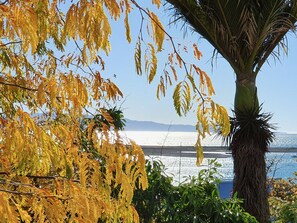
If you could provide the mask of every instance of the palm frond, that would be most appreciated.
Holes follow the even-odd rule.
[[[283,40],[286,33],[290,30],[294,30],[294,25],[297,20],[297,0],[272,0],[274,1],[254,0],[247,1],[245,0],[165,0],[171,4],[174,18],[178,18],[174,22],[182,20],[193,28],[193,30],[209,41],[214,47],[231,65],[237,74],[247,73],[247,71],[251,71],[256,74],[270,55],[279,55],[277,54],[272,54],[280,43],[284,44]]]

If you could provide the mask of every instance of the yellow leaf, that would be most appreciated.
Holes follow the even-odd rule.
[[[110,15],[113,16],[114,20],[115,19],[119,18],[120,14],[120,8],[117,2],[118,1],[107,0],[103,0],[103,1],[105,5],[109,11]]]
[[[163,79],[162,78],[159,84],[158,83],[157,92],[157,98],[160,99],[160,92],[164,98],[165,96],[165,87]]]
[[[32,220],[31,216],[29,214],[26,210],[22,209],[22,207],[18,204],[16,204],[16,206],[20,215],[21,220],[26,223],[30,223]]]
[[[48,83],[48,90],[50,97],[51,102],[53,106],[56,106],[56,99],[58,92],[58,88],[57,83],[54,77],[50,78],[50,79]]]
[[[230,121],[229,116],[227,111],[224,107],[217,104],[218,113],[219,117],[218,115],[218,120],[216,120],[219,124],[221,127],[221,133],[223,136],[227,136],[229,134],[230,130]]]
[[[173,94],[174,104],[175,109],[178,115],[180,116],[183,114],[187,114],[191,107],[191,91],[189,83],[185,81],[178,83],[177,86],[176,86]]]
[[[129,43],[131,43],[131,39],[130,28],[128,17],[128,13],[126,10],[124,22],[125,24],[126,34],[126,38]]]
[[[202,164],[204,158],[203,149],[203,148],[201,144],[201,140],[199,135],[198,138],[196,145],[195,143],[196,153],[196,165],[199,166]]]
[[[150,84],[153,80],[156,74],[157,70],[157,59],[155,50],[152,44],[148,44],[149,46],[149,50],[151,58],[151,59],[149,62],[147,59],[145,66],[146,67],[146,71],[149,75],[148,76],[148,80]]]
[[[174,103],[174,105],[175,109],[178,115],[180,116],[182,115],[181,108],[181,92],[182,82],[181,82],[176,85],[173,95]]]
[[[45,88],[43,80],[38,87],[37,96],[37,101],[40,107],[41,105],[41,108],[46,101],[45,94]]]
[[[151,18],[151,24],[153,32],[153,38],[157,46],[157,52],[160,52],[162,49],[163,44],[165,36],[164,28],[157,15],[152,12],[149,11],[149,14]]]
[[[92,139],[93,131],[95,126],[95,122],[93,121],[91,121],[88,125],[87,130],[88,136],[88,140],[91,141]]]
[[[105,110],[107,109],[101,109],[101,114],[108,123],[111,124],[113,123],[113,119],[111,115]],[[103,124],[102,122],[101,124]]]
[[[177,73],[174,67],[175,66],[170,65],[170,67],[174,75],[175,81],[179,80],[178,79]]]
[[[143,74],[142,73],[142,62],[141,49],[141,45],[140,38],[138,38],[138,40],[136,44],[134,56],[135,65],[136,67],[136,73],[139,75]]]
[[[158,8],[162,5],[161,0],[152,0],[152,3],[157,5]]]
[[[210,96],[214,94],[215,94],[215,93],[211,80],[208,75],[204,72],[202,72],[206,81],[206,83],[208,91],[208,95]]]

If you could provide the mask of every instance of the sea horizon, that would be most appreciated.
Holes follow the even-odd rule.
[[[194,147],[197,140],[197,132],[183,132],[149,131],[123,131],[119,133],[125,138],[128,138],[134,141],[139,145],[142,146],[147,159],[154,159],[161,160],[165,166],[167,175],[171,175],[176,183],[181,182],[187,177],[197,175],[200,170],[208,168],[208,160],[216,158],[221,165],[219,172],[223,181],[233,180],[233,163],[231,151],[227,149],[217,137],[211,136],[206,137],[202,142],[204,150],[204,154],[205,158],[201,166],[196,166],[196,153]],[[275,140],[270,147],[271,151],[266,154],[266,158],[267,166],[269,166],[268,175],[269,178],[283,178],[287,179],[294,176],[294,172],[297,170],[296,154],[297,156],[297,134],[277,133]]]
[[[138,130],[130,130],[128,131],[121,131],[120,133],[124,138],[129,139],[134,141],[138,144],[144,146],[193,146],[197,143],[198,132],[176,131],[158,131],[146,130],[142,131]],[[297,134],[280,132],[276,132],[274,141],[268,146],[271,148],[297,148]],[[228,146],[222,142],[224,141],[219,137],[214,134],[212,135],[207,135],[202,141],[202,146],[225,147]]]

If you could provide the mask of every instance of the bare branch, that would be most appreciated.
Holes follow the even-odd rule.
[[[15,44],[20,44],[23,42],[21,41],[11,41],[13,42],[4,43],[6,44],[1,44],[0,47],[4,47],[8,45]],[[0,5],[1,5],[1,4],[0,3]]]

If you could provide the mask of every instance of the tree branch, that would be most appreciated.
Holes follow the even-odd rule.
[[[0,47],[4,47],[8,45],[15,44],[19,44],[23,42],[21,41],[11,41],[13,42],[4,43],[6,44],[1,44]],[[1,3],[0,5],[2,5]]]
[[[30,175],[26,175],[26,177],[36,179],[49,179],[54,180],[59,178],[61,179],[65,179],[69,180],[68,178],[59,176],[46,176]],[[79,183],[81,181],[77,180],[72,180],[70,181]]]
[[[74,66],[79,69],[83,72],[87,74],[93,75],[91,74],[93,73],[90,73],[83,69],[83,67],[78,65],[79,64],[77,64],[70,62],[69,64],[73,66]],[[63,60],[62,60],[51,54],[48,55],[50,56],[57,60],[61,63],[63,63]],[[65,64],[64,67],[66,67]]]
[[[4,0],[6,1],[0,3],[0,5],[4,5],[9,2],[7,1],[9,0]]]
[[[30,88],[16,84],[4,82],[5,81],[0,81],[0,84],[4,85],[9,86],[20,88],[25,90],[34,91],[35,91],[35,92],[39,90],[31,88]]]
[[[93,76],[96,76],[94,72],[89,65],[90,64],[88,64],[84,61],[87,67],[90,71]],[[83,52],[76,40],[74,40],[74,42],[77,48],[78,48],[82,55],[83,55]]]
[[[68,181],[68,178],[59,176],[46,176],[30,175],[26,175],[25,177],[36,179],[48,179],[52,180],[60,178],[61,179],[67,179]],[[10,173],[8,172],[0,172],[0,175],[10,175]],[[20,183],[21,185],[30,186],[34,186],[32,185]],[[81,181],[77,180],[70,180],[73,182],[78,182],[78,183]]]
[[[170,41],[174,52],[181,61],[185,70],[187,75],[191,75],[190,74],[188,70],[187,65],[183,58],[181,56],[177,49],[175,44],[173,40],[173,37],[161,26],[160,25],[147,11],[138,4],[135,0],[131,0],[131,1],[140,11],[145,13],[158,27],[162,30],[169,39]],[[201,92],[196,88],[197,89],[192,89],[198,93],[203,102],[205,102],[205,100]],[[141,14],[143,20],[143,16],[141,12]]]
[[[35,193],[29,192],[21,192],[8,190],[2,189],[0,189],[0,191],[13,194],[20,195],[32,195]]]

